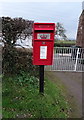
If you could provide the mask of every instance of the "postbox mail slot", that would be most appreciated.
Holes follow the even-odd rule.
[[[54,30],[53,24],[54,25],[53,23],[46,23],[38,24],[40,23],[35,23],[34,28],[34,30]]]
[[[51,28],[36,28],[33,30],[42,30],[40,31],[45,30],[50,30],[48,31],[53,30],[55,29]]]

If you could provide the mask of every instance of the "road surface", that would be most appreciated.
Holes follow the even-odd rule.
[[[82,73],[80,72],[56,72],[50,71],[52,72],[46,71],[45,72],[45,77],[49,77],[47,78],[53,81],[53,82],[57,84],[57,82],[58,82],[63,85],[66,89],[66,94],[67,92],[66,96],[68,99],[71,106],[71,110],[72,108],[71,113],[70,119],[71,117],[74,118],[81,118],[82,116],[82,78],[83,80],[82,75]],[[58,80],[55,79],[58,78]]]

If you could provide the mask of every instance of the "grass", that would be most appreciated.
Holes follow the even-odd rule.
[[[0,75],[0,119],[2,115],[2,75]]]
[[[3,118],[67,118],[68,116],[68,112],[69,106],[64,97],[61,93],[60,89],[51,81],[49,81],[46,77],[45,80],[45,90],[44,95],[40,94],[39,95],[38,79],[32,76],[29,76],[29,74],[23,74],[25,75],[13,76],[4,76],[3,79],[3,108],[2,112],[3,114]]]
[[[54,47],[58,47],[56,46],[61,47],[67,47],[74,46],[76,44],[76,40],[55,40]]]
[[[66,44],[75,44],[76,42],[76,40],[56,40],[56,44],[57,43],[63,44],[61,43]]]

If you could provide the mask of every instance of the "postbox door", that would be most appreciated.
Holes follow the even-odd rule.
[[[53,47],[54,43],[51,41],[44,41],[46,42],[41,41],[37,42],[39,41],[35,41],[34,44],[34,49],[33,47],[34,51],[33,55],[34,59],[33,64],[38,65],[51,65],[52,63],[53,51]]]

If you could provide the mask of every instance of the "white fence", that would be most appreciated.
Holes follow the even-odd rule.
[[[45,70],[48,71],[72,71],[83,72],[84,70],[84,48],[78,48],[64,47],[56,47],[54,48],[54,52],[53,65],[51,66],[45,66]]]

